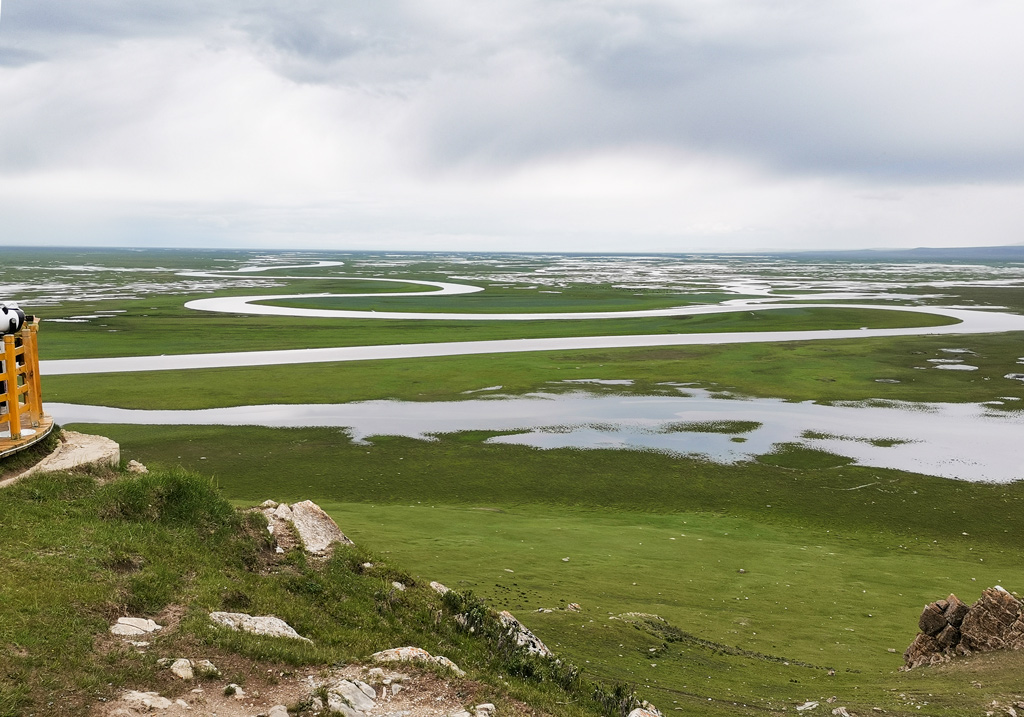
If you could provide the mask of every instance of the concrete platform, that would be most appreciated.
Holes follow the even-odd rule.
[[[104,465],[117,466],[120,462],[120,447],[116,442],[106,437],[84,434],[71,431],[63,431],[61,441],[56,450],[33,467],[18,475],[0,482],[0,488],[13,484],[21,479],[36,473],[66,471],[89,465]]]

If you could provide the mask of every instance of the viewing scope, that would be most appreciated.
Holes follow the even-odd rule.
[[[14,302],[0,302],[0,335],[13,334],[21,330],[26,320],[26,316],[23,310]]]

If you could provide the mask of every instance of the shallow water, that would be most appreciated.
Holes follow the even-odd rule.
[[[195,411],[147,411],[48,403],[48,410],[59,423],[109,423],[167,425],[252,425],[276,427],[326,426],[344,428],[354,440],[365,441],[384,434],[430,440],[439,434],[473,430],[509,432],[488,441],[541,448],[632,449],[655,450],[729,463],[751,460],[789,442],[849,457],[861,465],[897,469],[962,480],[1008,482],[1024,478],[1024,454],[1006,450],[1024,435],[1024,411],[1007,412],[980,405],[888,403],[821,405],[810,402],[792,403],[777,399],[728,399],[700,389],[684,388],[679,396],[631,396],[578,392],[533,394],[523,397],[491,397],[452,402],[425,402],[373,401],[344,404],[246,406]],[[707,424],[749,420],[759,427],[739,433],[707,433]],[[888,447],[871,443],[884,440]]]

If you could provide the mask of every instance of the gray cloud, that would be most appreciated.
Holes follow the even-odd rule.
[[[509,179],[545,167],[619,166],[608,157],[633,157],[629,178],[647,172],[654,193],[667,175],[720,168],[740,184],[709,200],[724,217],[731,202],[749,201],[755,182],[767,188],[759,201],[798,214],[800,188],[831,181],[838,195],[877,196],[902,188],[923,197],[931,186],[993,185],[993,206],[1011,206],[1024,177],[1024,90],[1010,71],[1024,63],[1016,29],[1024,25],[1024,5],[997,1],[836,0],[832,2],[736,0],[553,0],[338,3],[332,0],[223,0],[213,3],[196,0],[36,0],[5,4],[0,35],[0,179],[77,172],[102,185],[115,173],[129,187],[135,177],[177,191],[208,180],[212,191],[234,192],[240,176],[271,186],[283,177],[323,197],[339,194],[385,193],[401,191],[412,227],[421,216],[410,196],[433,202],[437,182],[502,193]],[[856,232],[855,209],[845,205],[820,220]],[[777,217],[768,211],[747,221],[745,232],[769,232]],[[597,199],[624,180],[620,169],[595,179]],[[679,216],[686,226],[731,225],[693,212]]]

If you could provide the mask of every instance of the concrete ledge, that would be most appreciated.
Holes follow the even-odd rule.
[[[19,475],[0,482],[0,489],[36,473],[66,471],[89,465],[102,465],[117,466],[120,462],[120,447],[116,442],[106,437],[83,434],[71,431],[63,431],[61,441],[55,450],[36,465]]]

